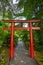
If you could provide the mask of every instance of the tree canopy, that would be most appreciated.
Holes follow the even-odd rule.
[[[41,27],[41,30],[36,32],[33,32],[34,34],[36,34],[35,39],[36,41],[35,42],[37,43],[36,41],[38,40],[39,41],[40,40],[40,42],[42,42],[43,43],[42,37],[43,38],[43,0],[16,0],[16,2],[18,1],[18,3],[16,3],[14,5],[13,0],[0,0],[0,13],[1,13],[0,16],[2,16],[2,19],[9,19],[12,20],[12,19],[17,19],[18,18],[18,19],[21,19],[22,17],[25,17],[25,19],[27,19],[27,20],[38,19],[41,20],[41,22],[37,24],[36,23],[33,26],[40,26]],[[20,36],[22,32],[24,33],[24,35],[22,34],[23,35],[22,37],[24,38],[24,42],[26,39],[25,39],[25,33],[27,36],[28,32],[25,31],[26,32],[22,31],[20,32],[19,30],[17,33],[19,32],[19,34],[18,34]],[[4,25],[4,26],[9,26],[8,24],[5,24],[2,21],[0,21],[0,26],[3,26]],[[22,26],[23,25],[22,23],[20,25],[18,24],[18,26]],[[41,35],[38,37],[39,34]],[[36,40],[36,38],[39,38]],[[21,17],[21,16],[23,16]],[[18,17],[19,17],[19,18]],[[0,20],[1,20],[1,19]],[[39,44],[40,45],[40,44]]]
[[[40,19],[38,18],[43,19],[43,14],[42,16],[43,12],[43,0],[20,0],[19,1],[17,4],[13,4],[12,1],[14,0],[0,0],[0,6],[1,4],[0,8],[0,11],[3,12],[3,17],[6,17],[7,19],[7,17],[11,19],[14,17],[14,18],[18,16],[25,16],[27,20],[28,19]],[[18,1],[18,0],[17,0],[17,1]]]
[[[10,32],[6,30],[6,31],[2,29],[5,27],[11,27],[11,24],[2,22],[2,19],[9,20],[34,20],[35,18],[35,20],[39,19],[41,21],[38,23],[32,23],[33,27],[35,26],[35,27],[39,26],[41,29],[39,31],[35,31],[34,29],[33,34],[33,38],[35,51],[40,51],[41,52],[42,51],[43,53],[43,0],[4,0],[0,0],[0,48],[2,51],[3,52],[2,55],[3,55],[5,59],[5,54],[6,54],[7,57],[8,50],[7,52],[6,50],[6,52],[4,55],[4,51],[5,51],[7,47],[9,51],[9,49],[10,43],[9,45],[10,41],[10,36],[11,32]],[[25,44],[26,47],[29,51],[29,47],[30,43],[29,45],[30,41],[30,32],[26,30],[24,32],[23,30],[19,31],[20,30],[16,31],[15,29],[14,36],[15,47],[16,47],[18,40],[22,40]],[[29,23],[20,23],[16,23],[15,27],[22,27],[26,25],[27,24],[29,25]],[[3,56],[2,58],[2,62],[1,60],[0,65],[5,65],[6,61],[7,60],[3,59]],[[4,50],[2,50],[3,48],[4,47],[5,47]],[[39,60],[42,61],[43,63],[43,60]],[[14,1],[14,3],[12,2]],[[38,54],[39,54],[39,53],[38,52]],[[42,53],[42,55],[43,55],[43,54]],[[39,55],[38,56],[39,58]],[[41,58],[42,58],[42,57],[41,56]],[[6,59],[7,59],[8,58],[6,58]],[[43,65],[43,64],[42,63],[42,65]]]

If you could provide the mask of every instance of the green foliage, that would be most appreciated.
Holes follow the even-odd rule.
[[[14,16],[19,16],[20,14],[21,16],[23,15],[24,16],[26,17],[26,19],[32,20],[31,19],[40,19],[40,20],[43,20],[43,0],[20,0],[18,4],[18,8],[17,8],[18,11],[18,8],[21,9],[24,8],[24,10],[22,14],[20,12],[19,14],[16,14]],[[11,5],[8,0],[3,0],[1,2],[2,3],[2,9],[3,9],[3,18],[5,18],[5,19],[7,18],[12,20],[14,18],[12,17],[12,13],[13,13],[12,9],[11,9]],[[34,35],[35,35],[35,47],[37,45],[37,48],[40,47],[41,44],[40,43],[43,43],[43,21],[38,24],[34,24],[34,26],[37,26],[37,25],[41,27],[41,30],[40,31],[38,31],[37,32],[35,31]],[[22,38],[23,41],[26,42],[26,45],[28,41],[30,41],[30,39],[27,31],[22,31],[20,32],[19,30],[16,34],[18,33],[19,36]],[[4,26],[7,27],[8,25],[7,24],[4,24],[2,22],[0,22],[0,25],[2,25]],[[4,32],[4,34],[3,34],[3,31],[2,32],[0,32],[0,34],[1,36],[4,35],[6,32]],[[7,6],[10,7],[10,8],[6,11],[6,7],[5,6]],[[32,18],[32,15],[35,15],[35,18]],[[3,43],[0,41],[1,42],[0,45]],[[6,34],[6,37],[7,37],[7,34]],[[16,36],[15,36],[15,39],[16,39]],[[43,44],[42,45],[41,47],[43,46]],[[38,7],[39,7],[39,10]],[[5,36],[2,36],[5,37]],[[8,39],[9,37],[7,38]],[[39,36],[39,35],[41,35]],[[22,36],[22,37],[21,36]],[[40,40],[40,41],[39,41]],[[38,44],[37,44],[38,43]]]
[[[17,46],[18,38],[15,34],[14,38],[14,42],[15,48]]]
[[[20,9],[21,10],[23,7],[24,9],[22,13],[15,14],[12,7],[11,8],[11,3],[10,5],[9,0],[0,0],[1,4],[0,9],[0,14],[2,12],[3,13],[2,17],[4,18],[2,19],[11,19],[9,20],[15,19],[13,17],[14,15],[16,17],[21,16],[25,16],[27,20],[28,18],[28,20],[35,19],[39,19],[42,21],[39,23],[37,23],[32,26],[38,26],[42,29],[39,31],[33,31],[33,35],[34,41],[35,50],[40,51],[42,51],[43,53],[43,0],[20,0],[17,6],[17,7],[14,8],[16,9],[15,12],[17,9],[18,13]],[[1,47],[6,45],[8,48],[10,45],[10,32],[9,31],[5,31],[4,32],[3,27],[7,27],[11,25],[7,24],[4,24],[1,20],[0,23],[0,48],[3,48]],[[21,30],[22,31],[16,31],[15,36],[14,34],[15,47],[17,44],[17,42],[19,38],[23,41],[24,41],[25,44],[27,48],[28,48],[30,41],[29,31],[25,31]],[[4,62],[5,64],[4,60],[3,58],[0,64],[1,65],[5,65]],[[16,25],[20,27],[21,25],[22,27],[22,24],[18,24],[20,25]],[[8,5],[8,10],[6,10],[6,8]],[[32,18],[33,15],[34,15],[36,16]],[[18,11],[18,9],[19,9],[19,10]],[[13,13],[13,16],[12,15]],[[2,54],[3,54],[3,53],[2,52]],[[38,56],[39,56],[39,55],[38,54]]]
[[[1,49],[0,55],[3,57],[0,59],[0,65],[6,65],[6,64],[9,60],[9,48],[3,46]]]
[[[5,34],[1,26],[0,27],[0,49],[2,45],[5,38]]]
[[[0,21],[0,26],[2,26],[3,22]]]
[[[41,29],[38,31],[33,31],[34,39],[35,46],[35,50],[39,51],[43,51],[43,22],[41,22],[37,25],[40,26]]]
[[[5,39],[3,42],[3,46],[5,46],[9,47],[10,45],[11,33],[12,32],[8,32],[8,34],[6,34]],[[14,46],[16,47],[18,39],[18,38],[15,34],[14,39]]]
[[[6,33],[5,40],[3,42],[3,46],[5,46],[9,47],[10,45],[10,33],[8,33],[7,35]]]
[[[29,35],[29,31],[25,30],[26,31],[20,30],[22,31],[16,31],[16,34],[14,34],[18,37],[18,41],[19,39],[22,40],[25,44],[25,45],[29,50],[28,46],[29,48],[30,39]]]
[[[21,14],[24,14],[25,17],[30,20],[32,19],[32,15],[35,14],[36,17],[35,18],[37,17],[37,19],[40,19],[43,12],[43,0],[20,0],[19,4],[18,5],[20,6],[17,6],[21,8],[24,7],[24,12]],[[39,10],[37,9],[39,6]],[[39,18],[39,16],[40,16],[40,17]]]

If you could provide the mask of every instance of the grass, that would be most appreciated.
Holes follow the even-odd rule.
[[[39,65],[43,65],[43,52],[35,51],[35,57]]]
[[[4,65],[8,62],[9,58],[9,49],[6,47],[2,47],[1,50],[0,55],[1,53],[2,59],[0,61],[0,65]]]

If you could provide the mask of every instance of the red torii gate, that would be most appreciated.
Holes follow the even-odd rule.
[[[6,23],[11,23],[11,27],[9,28],[10,27],[4,28],[2,29],[7,30],[11,30],[11,35],[10,48],[10,57],[11,59],[14,58],[14,30],[29,30],[30,32],[30,57],[33,58],[34,58],[34,48],[33,39],[32,30],[40,30],[40,27],[32,27],[32,23],[35,22],[40,22],[40,20],[2,20]],[[29,23],[29,27],[14,27],[14,24],[17,23],[27,23],[25,22]]]

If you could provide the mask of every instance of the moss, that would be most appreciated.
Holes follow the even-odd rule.
[[[43,52],[35,51],[35,57],[39,65],[43,65]]]
[[[9,58],[9,49],[5,47],[2,47],[1,49],[1,53],[0,53],[2,57],[2,59],[0,61],[0,65],[4,65],[8,62]]]

